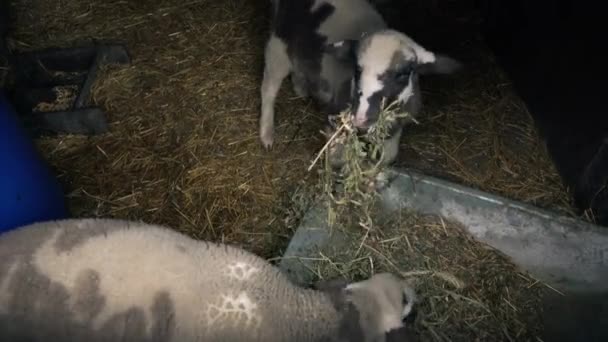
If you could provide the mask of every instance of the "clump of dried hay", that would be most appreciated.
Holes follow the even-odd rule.
[[[320,251],[313,270],[319,278],[343,277],[352,280],[367,278],[372,274],[385,271],[397,273],[414,281],[422,299],[421,316],[416,323],[416,329],[426,341],[524,341],[537,340],[540,329],[540,300],[542,291],[547,288],[519,270],[506,258],[494,250],[475,241],[454,224],[439,217],[424,217],[405,210],[390,217],[380,215],[375,203],[378,193],[375,183],[379,175],[390,171],[381,163],[383,143],[394,120],[408,118],[408,113],[399,113],[395,104],[391,104],[381,113],[377,127],[362,135],[353,127],[349,110],[337,116],[337,127],[311,166],[324,155],[325,159],[322,184],[329,214],[328,223],[332,229],[340,229],[347,237],[348,248],[333,249],[328,247]],[[344,159],[344,165],[337,171],[331,168],[328,156],[338,148]]]
[[[310,166],[309,171],[323,155],[324,156],[323,185],[323,193],[327,195],[329,212],[329,223],[331,227],[338,216],[346,210],[356,210],[364,214],[365,219],[360,224],[367,227],[371,220],[369,213],[377,193],[377,189],[382,186],[389,171],[386,165],[382,162],[384,155],[384,141],[388,138],[391,127],[399,120],[409,119],[416,122],[409,113],[400,111],[397,100],[387,105],[384,98],[382,104],[383,109],[379,115],[378,121],[363,134],[355,127],[352,121],[352,112],[349,108],[330,118],[331,124],[335,130],[332,134],[326,133],[328,140]],[[333,170],[331,158],[340,160],[342,165],[338,170]]]

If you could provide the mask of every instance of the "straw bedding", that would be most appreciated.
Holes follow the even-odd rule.
[[[67,192],[73,215],[125,218],[167,225],[196,238],[235,243],[267,258],[280,256],[300,218],[321,192],[317,186],[334,179],[324,172],[323,162],[307,170],[326,140],[320,133],[324,122],[309,100],[296,98],[286,81],[278,99],[275,149],[267,153],[258,142],[259,87],[263,64],[263,48],[268,28],[269,2],[256,0],[128,1],[118,0],[68,1],[14,0],[12,5],[16,16],[9,46],[14,50],[33,50],[50,46],[63,47],[75,46],[93,39],[124,42],[132,55],[132,66],[103,68],[94,87],[91,102],[105,110],[111,123],[111,132],[95,137],[69,136],[47,137],[37,141],[41,151],[56,171]],[[319,270],[319,276],[342,274],[354,279],[382,269],[404,272],[421,271],[415,275],[421,282],[425,316],[419,323],[422,334],[432,340],[526,340],[537,333],[539,291],[545,287],[519,272],[500,255],[470,240],[452,224],[437,218],[422,218],[408,212],[388,223],[358,218],[350,224],[337,215],[338,226],[349,227],[357,247],[326,259],[328,267]],[[474,41],[475,67],[445,83],[434,79],[422,80],[425,108],[419,124],[409,126],[402,140],[402,154],[396,164],[415,168],[491,192],[574,215],[567,196],[524,107],[483,46]]]
[[[273,152],[262,151],[257,136],[259,89],[263,58],[261,52],[268,26],[267,5],[257,1],[159,1],[137,2],[115,1],[43,1],[26,0],[13,3],[15,20],[10,42],[14,50],[33,50],[51,46],[68,47],[86,43],[93,39],[126,43],[132,58],[132,65],[125,67],[107,67],[102,70],[94,87],[91,102],[105,110],[111,123],[110,133],[95,137],[63,136],[40,139],[37,143],[58,174],[68,193],[70,206],[75,216],[100,216],[142,220],[168,225],[195,237],[238,243],[263,255],[274,256],[280,246],[285,245],[291,233],[286,226],[286,213],[291,212],[290,195],[315,175],[307,172],[306,167],[321,137],[317,133],[323,121],[312,111],[310,102],[295,98],[287,87],[281,94],[278,105],[277,146]]]

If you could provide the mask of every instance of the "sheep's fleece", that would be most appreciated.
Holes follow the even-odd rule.
[[[129,341],[209,341],[383,341],[392,339],[393,332],[406,330],[402,319],[409,313],[414,302],[412,290],[404,281],[390,274],[378,274],[364,281],[339,287],[306,289],[295,286],[277,269],[261,258],[235,247],[196,240],[164,227],[128,221],[104,219],[71,219],[35,224],[4,233],[0,237],[0,341]]]

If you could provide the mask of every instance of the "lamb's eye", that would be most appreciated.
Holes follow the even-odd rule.
[[[406,295],[404,294],[402,297],[402,305],[404,308],[408,305],[409,301]]]
[[[410,67],[406,67],[408,68],[405,68],[398,70],[395,76],[396,80],[401,83],[406,82],[408,81],[412,70]]]
[[[362,68],[358,65],[355,66],[355,71],[356,75],[360,75],[362,72]]]

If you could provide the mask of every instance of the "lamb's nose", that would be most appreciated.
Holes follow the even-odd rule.
[[[355,126],[356,127],[360,128],[364,128],[368,125],[367,124],[368,121],[366,117],[357,117],[359,116],[355,117],[353,121]]]

